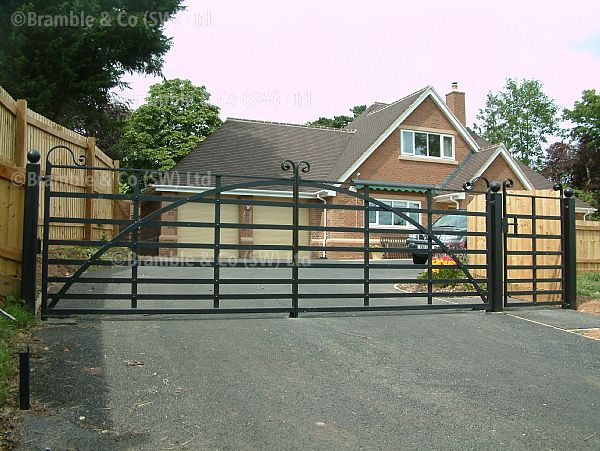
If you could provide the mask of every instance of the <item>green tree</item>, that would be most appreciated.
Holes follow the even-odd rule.
[[[219,108],[208,102],[210,95],[204,86],[194,86],[190,80],[172,79],[151,86],[144,104],[133,112],[126,123],[123,137],[118,146],[123,167],[158,170],[169,170],[200,143],[222,123],[219,117]]]
[[[321,117],[314,121],[306,123],[308,125],[312,125],[329,127],[336,128],[342,128],[349,124],[353,119],[366,110],[366,105],[359,105],[351,108],[350,110],[353,114],[353,116],[342,115],[331,118]]]
[[[575,124],[571,134],[574,139],[580,140],[585,140],[589,145],[595,149],[600,149],[600,94],[596,93],[594,88],[589,90],[584,90],[582,94],[582,100],[576,101],[572,110],[565,109],[564,114],[564,118],[571,121]]]
[[[572,186],[587,193],[582,193],[586,199],[592,203],[595,207],[600,208],[600,96],[594,89],[583,91],[581,100],[575,102],[573,109],[565,109],[564,118],[574,123],[570,136],[574,142],[571,164],[564,168],[569,173]]]
[[[477,119],[481,122],[474,125],[476,132],[489,141],[496,143],[504,143],[515,157],[533,168],[539,168],[543,166],[545,155],[541,144],[547,142],[547,136],[560,134],[558,123],[558,108],[554,100],[548,97],[543,91],[543,87],[541,81],[528,79],[518,80],[507,78],[505,88],[496,94],[489,92],[487,96],[486,106],[478,112]]]
[[[111,125],[111,89],[124,86],[121,77],[126,73],[159,74],[163,63],[163,55],[169,50],[171,43],[164,33],[164,22],[181,10],[182,0],[30,0],[26,2],[14,0],[4,0],[0,5],[0,28],[2,35],[0,42],[0,83],[14,98],[27,98],[30,108],[61,124],[85,133],[103,131],[107,123]],[[86,22],[83,26],[75,21],[85,17]],[[104,137],[98,136],[101,144]]]

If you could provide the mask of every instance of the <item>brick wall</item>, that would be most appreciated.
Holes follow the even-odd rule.
[[[364,224],[364,212],[359,210],[329,209],[327,213],[327,227],[355,227],[362,228]],[[364,236],[362,232],[327,232],[327,246],[351,246],[362,247],[364,242]],[[370,190],[370,196],[377,199],[417,200],[421,202],[421,208],[427,208],[426,194],[422,193],[394,193],[387,191]],[[339,194],[334,197],[328,199],[328,204],[355,206],[363,206],[363,200],[349,195]],[[333,259],[358,259],[363,257],[363,253],[359,251],[355,252],[345,251],[327,251],[327,257]],[[392,236],[388,234],[377,233],[376,229],[371,229],[370,236],[370,244],[379,246],[381,236]],[[312,232],[311,237],[311,245],[321,246],[323,242],[322,232]],[[313,213],[310,218],[312,225],[323,225],[322,211],[318,210],[319,214]],[[427,223],[426,215],[422,213],[421,218],[422,225]],[[398,235],[406,235],[406,230],[398,229]],[[315,252],[312,256],[320,256],[321,252]]]
[[[400,157],[400,129],[395,130],[371,155],[357,170],[350,178],[356,178],[356,173],[360,173],[360,178],[367,180],[384,180],[389,182],[438,185],[452,172],[456,169],[458,163],[470,152],[470,148],[466,141],[456,132],[451,123],[431,99],[427,97],[417,109],[411,113],[401,125],[401,128],[424,129],[453,135],[455,139],[455,156],[456,160],[451,162],[442,160],[408,157]]]
[[[514,181],[514,185],[513,189],[518,190],[523,190],[527,189],[519,179],[503,157],[500,154],[484,172],[483,175],[491,181],[496,180],[501,182],[506,179],[510,178]]]

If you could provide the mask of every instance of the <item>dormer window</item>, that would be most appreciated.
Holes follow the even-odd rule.
[[[454,136],[450,135],[410,130],[401,130],[401,155],[426,157],[448,159],[454,159]]]

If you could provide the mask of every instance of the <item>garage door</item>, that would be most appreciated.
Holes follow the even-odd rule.
[[[214,204],[205,204],[187,203],[178,208],[178,221],[214,222]],[[191,243],[214,244],[214,228],[210,227],[178,227],[178,238],[180,243]],[[225,205],[221,204],[221,222],[226,223],[239,223],[239,209],[237,205]],[[179,251],[179,256],[189,258],[213,258],[213,251],[209,249],[182,248]],[[238,229],[229,229],[223,228],[221,231],[221,244],[238,244],[239,236]],[[223,249],[220,254],[222,258],[237,258],[238,254],[238,250]]]
[[[293,212],[292,208],[288,207],[262,206],[255,204],[253,216],[255,224],[269,224],[292,225],[292,218]],[[281,230],[254,229],[254,244],[259,245],[292,245],[292,230]],[[253,254],[255,258],[261,258],[267,260],[291,260],[292,252],[283,250],[255,250]],[[299,209],[299,225],[309,225],[309,209]],[[300,231],[299,240],[299,245],[309,245],[309,231]],[[311,252],[300,252],[302,257],[309,256]],[[273,198],[258,198],[255,200],[268,200],[273,201]]]

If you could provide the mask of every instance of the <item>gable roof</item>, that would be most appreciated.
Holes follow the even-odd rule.
[[[465,127],[471,136],[475,141],[479,147],[483,149],[484,148],[490,147],[494,145],[493,143],[485,139],[479,135],[469,127]]]
[[[305,160],[318,163],[311,168],[311,177],[316,178],[341,181],[347,179],[352,173],[407,116],[427,98],[431,97],[476,152],[478,148],[476,142],[464,126],[460,123],[430,85],[392,103],[375,102],[343,129],[233,118],[229,118],[171,170],[183,172],[207,172],[252,175],[281,176],[280,164],[284,159]]]
[[[467,129],[456,117],[437,93],[431,85],[426,87],[390,104],[376,103],[346,126],[347,129],[353,128],[358,132],[349,143],[348,147],[341,156],[334,169],[333,178],[340,181],[346,180],[413,111],[427,98],[431,98],[450,121],[458,132],[471,147],[472,151],[477,151],[479,147],[473,137]]]
[[[452,190],[462,191],[464,182],[475,178],[483,173],[498,157],[502,156],[525,187],[529,189],[547,189],[547,184],[553,185],[550,181],[533,170],[521,164],[509,154],[502,143],[488,147],[477,152],[472,152],[464,158],[453,172],[440,184],[440,188]],[[530,178],[531,172],[537,174],[544,182],[537,178],[534,179],[540,186],[537,188]],[[524,167],[528,169],[527,173],[523,172]]]
[[[440,185],[443,189],[462,191],[462,184],[478,175],[501,153],[525,185],[538,189],[552,189],[553,183],[518,160],[513,159],[502,145],[493,145],[462,125],[430,85],[392,103],[375,102],[343,129],[244,119],[229,118],[173,168],[173,172],[195,172],[220,174],[257,175],[269,177],[283,177],[280,165],[284,159],[303,160],[313,163],[309,178],[327,180],[346,180],[358,167],[401,122],[423,101],[430,96],[472,147],[472,151]],[[586,203],[577,200],[578,207],[589,207]]]
[[[319,161],[311,169],[311,178],[327,179],[340,154],[341,154],[356,131],[331,128],[282,123],[229,118],[214,132],[175,166],[172,171],[226,174],[255,175],[270,177],[282,177],[281,162],[286,159],[301,160],[312,162]]]
[[[463,159],[454,171],[440,184],[440,188],[446,190],[455,190],[458,192],[463,192],[463,183],[480,175],[488,168],[495,159],[503,156],[515,174],[523,184],[525,186],[530,189],[540,190],[553,189],[554,183],[536,171],[510,155],[502,143],[488,147],[477,152],[473,152]],[[594,209],[590,205],[580,199],[576,198],[576,208],[589,209]]]

